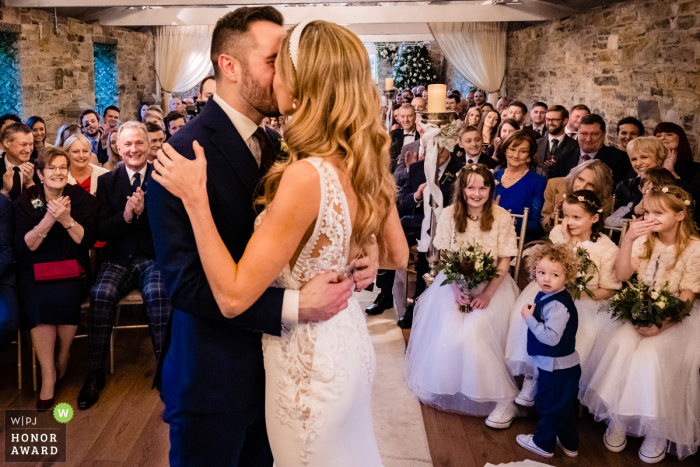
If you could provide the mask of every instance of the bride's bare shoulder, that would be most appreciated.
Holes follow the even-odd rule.
[[[298,160],[285,169],[283,174],[275,197],[277,198],[281,194],[288,196],[297,196],[301,195],[313,198],[316,194],[320,200],[320,176],[316,168],[310,163],[303,160]],[[313,188],[318,186],[318,190]]]

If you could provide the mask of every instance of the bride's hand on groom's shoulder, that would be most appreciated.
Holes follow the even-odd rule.
[[[334,272],[329,272],[318,275],[304,285],[301,289],[299,299],[299,322],[311,322],[326,321],[330,319],[340,312],[348,307],[348,301],[352,295],[352,287],[354,282],[352,278],[348,278],[338,283],[338,275]]]
[[[157,158],[154,162],[153,178],[175,196],[183,200],[184,207],[199,205],[203,202],[208,202],[206,187],[207,175],[207,163],[204,151],[197,141],[193,141],[193,147],[195,155],[195,160],[188,160],[172,148],[169,144],[165,143],[162,149],[158,151]]]

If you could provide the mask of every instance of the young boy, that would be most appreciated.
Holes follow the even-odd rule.
[[[570,244],[557,244],[543,246],[535,255],[536,280],[542,291],[537,294],[534,304],[525,305],[521,313],[528,327],[527,350],[539,372],[537,393],[535,401],[540,418],[534,435],[518,435],[516,440],[520,446],[546,458],[552,457],[557,444],[568,457],[578,456],[578,433],[576,423],[576,406],[581,370],[579,356],[575,349],[575,338],[578,326],[578,314],[573,300],[565,286],[574,280],[579,267]]]
[[[483,153],[483,138],[480,130],[473,126],[464,126],[460,131],[458,143],[459,147],[463,149],[465,154],[466,165],[480,163],[487,166],[490,169],[494,169],[497,163],[494,159]]]

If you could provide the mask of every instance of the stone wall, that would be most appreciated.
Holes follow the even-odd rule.
[[[507,96],[525,101],[528,105],[537,100],[568,106],[582,102],[604,117],[612,128],[621,117],[631,115],[642,119],[649,133],[659,121],[670,121],[682,125],[687,132],[697,160],[700,131],[700,7],[699,0],[630,0],[560,20],[551,21],[508,34]],[[614,128],[608,134],[611,142],[614,138]]]
[[[35,114],[43,117],[47,124],[47,141],[52,143],[60,126],[78,118],[68,118],[63,111],[76,100],[89,109],[94,107],[95,97],[93,43],[116,44],[119,99],[122,121],[134,119],[140,102],[143,98],[156,92],[155,63],[155,53],[153,36],[121,28],[84,23],[71,18],[58,16],[58,35],[54,31],[54,16],[44,10],[4,7],[0,11],[0,27],[19,32],[20,58],[23,106],[23,121]]]

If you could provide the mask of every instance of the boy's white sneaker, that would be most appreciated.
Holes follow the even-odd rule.
[[[620,452],[625,449],[627,442],[626,431],[624,425],[620,425],[612,422],[610,422],[603,439],[605,447],[612,452]]]
[[[551,458],[555,455],[540,448],[535,444],[533,439],[535,435],[529,434],[530,435],[521,434],[516,437],[517,443],[522,447],[534,453],[546,458]]]
[[[514,401],[519,405],[527,407],[532,407],[535,403],[535,398],[537,390],[537,380],[535,376],[527,375],[524,380],[522,389]]]
[[[644,440],[638,452],[640,458],[643,462],[652,464],[662,461],[665,457],[667,446],[667,440],[665,439],[653,436],[647,435]]]
[[[499,402],[495,408],[487,418],[485,422],[487,426],[496,429],[507,429],[511,424],[515,417],[519,415],[519,411],[516,405],[512,402]]]
[[[566,456],[571,457],[577,457],[578,455],[578,451],[573,451],[569,450],[563,446],[558,437],[557,438],[557,444],[562,450]]]

